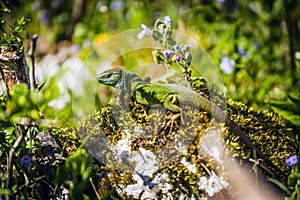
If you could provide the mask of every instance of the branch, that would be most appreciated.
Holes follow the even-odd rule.
[[[100,199],[100,196],[98,192],[97,193],[97,189],[93,182],[92,178],[89,179],[89,180],[92,187],[97,197],[97,199]]]
[[[36,49],[36,45],[38,37],[38,34],[34,34],[30,39],[30,48],[28,54],[29,57],[31,62],[30,72],[29,76],[30,80],[30,89],[32,90],[36,89],[35,71],[35,59],[34,54]]]
[[[44,181],[42,180],[47,179],[46,175],[45,175],[35,178],[27,183],[24,184],[18,187],[16,191],[14,192],[15,196],[17,193],[21,193],[21,192],[24,188],[29,187],[30,187],[32,188],[40,183],[37,181]],[[47,182],[43,182],[45,183],[49,185]]]
[[[27,133],[30,127],[26,126],[25,127],[25,128],[22,133],[22,134],[19,135],[13,146],[10,150],[8,159],[7,160],[7,170],[8,174],[7,179],[7,189],[12,190],[12,184],[13,166],[13,161],[15,154],[16,151],[20,145]],[[10,195],[9,195],[5,198],[8,200],[10,200],[15,199]]]

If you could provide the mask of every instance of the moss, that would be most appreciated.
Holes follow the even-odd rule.
[[[54,136],[56,140],[60,145],[62,147],[64,147],[67,152],[68,156],[69,156],[74,152],[75,152],[82,142],[79,137],[77,131],[73,128],[52,128],[51,131],[52,135]]]
[[[164,166],[155,173],[166,172],[169,176],[172,187],[171,191],[173,196],[178,196],[179,192],[184,190],[189,197],[192,195],[203,196],[204,192],[198,189],[197,180],[200,176],[209,176],[210,171],[215,171],[223,167],[218,165],[212,159],[200,154],[201,138],[210,125],[219,126],[214,120],[210,120],[210,115],[190,105],[180,105],[182,109],[182,120],[178,113],[173,113],[164,109],[160,106],[147,107],[138,103],[133,99],[130,100],[128,109],[119,103],[119,99],[115,98],[82,121],[79,126],[80,135],[85,136],[92,132],[93,135],[104,134],[108,141],[115,144],[126,136],[126,132],[136,132],[136,127],[141,127],[140,134],[135,134],[131,139],[131,151],[137,152],[141,147],[159,155],[167,148],[170,155],[174,149],[174,140],[179,139],[188,147],[187,152],[177,157],[170,158],[158,157],[160,160],[160,166]],[[285,158],[296,153],[296,144],[294,140],[291,136],[291,129],[285,126],[281,118],[277,115],[269,111],[254,109],[232,99],[226,100],[222,93],[215,88],[208,88],[205,81],[203,85],[203,79],[191,79],[191,83],[193,89],[206,98],[209,99],[226,111],[232,120],[236,122],[255,145],[277,166],[285,172],[290,171],[285,164]],[[223,136],[229,149],[234,152],[234,156],[247,161],[251,158],[255,158],[251,150],[244,145],[235,134],[231,133],[225,126]],[[116,173],[114,169],[109,172],[109,182],[112,187],[124,187],[133,181],[130,178],[131,173]],[[179,161],[183,157],[195,166],[196,173],[191,172]],[[286,181],[286,177],[282,177],[282,181]],[[100,142],[95,139],[95,143]]]
[[[227,113],[233,121],[235,121],[244,132],[250,139],[261,151],[264,154],[277,166],[287,174],[290,170],[285,163],[285,159],[292,155],[296,154],[297,150],[296,142],[292,136],[292,129],[285,125],[283,119],[276,114],[266,110],[261,110],[246,106],[245,104],[229,99],[227,102]],[[234,151],[240,156],[245,159],[253,158],[252,152],[248,150],[242,142],[238,138],[238,137],[227,131],[224,135],[227,139],[227,143],[231,148]],[[284,177],[285,180],[288,177]]]
[[[262,110],[247,106],[241,102],[230,99],[226,100],[225,96],[220,91],[214,87],[207,89],[207,96],[211,97],[209,99],[222,108],[220,109],[226,110],[227,115],[238,125],[254,144],[264,154],[278,167],[286,174],[290,173],[290,168],[285,163],[285,159],[292,155],[296,154],[297,150],[297,143],[293,135],[292,129],[286,126],[285,121],[279,115],[267,110]],[[235,153],[235,157],[240,157],[247,161],[251,158],[255,159],[255,156],[251,150],[245,146],[245,144],[237,136],[226,129],[223,134],[224,137],[229,148]],[[204,84],[192,84],[194,91],[203,91]],[[282,181],[286,182],[288,177],[282,177]],[[281,175],[271,169],[271,171],[280,177]],[[198,85],[201,86],[200,89],[196,89]],[[268,164],[262,163],[266,165]]]

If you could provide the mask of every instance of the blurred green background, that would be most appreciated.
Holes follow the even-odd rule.
[[[0,7],[1,12],[0,27],[1,36],[0,41],[2,45],[19,43],[16,39],[22,31],[26,54],[29,48],[29,39],[34,33],[39,35],[36,52],[36,74],[38,83],[43,85],[41,92],[35,91],[31,92],[25,85],[17,85],[11,93],[12,99],[5,98],[5,94],[0,96],[0,111],[1,131],[0,160],[8,160],[12,145],[20,138],[22,130],[31,132],[28,140],[22,140],[22,144],[16,151],[15,167],[14,187],[8,186],[4,177],[0,183],[3,189],[7,186],[8,190],[0,190],[0,195],[13,189],[24,199],[33,194],[40,195],[39,191],[23,193],[19,188],[27,182],[27,177],[35,182],[34,177],[40,177],[37,168],[26,169],[18,163],[22,155],[32,156],[33,166],[39,166],[41,154],[39,143],[34,135],[43,130],[49,131],[69,150],[69,154],[79,146],[77,137],[73,129],[76,125],[75,120],[85,114],[92,112],[108,99],[102,98],[112,94],[111,89],[102,90],[94,79],[101,63],[107,64],[105,58],[129,48],[126,43],[134,43],[141,24],[151,27],[158,18],[163,19],[164,16],[170,16],[174,23],[175,30],[193,39],[203,47],[211,57],[217,68],[215,76],[221,75],[227,90],[226,96],[258,108],[272,108],[292,123],[293,136],[299,145],[300,115],[300,39],[300,0],[259,0],[255,1],[229,0],[207,0],[167,1],[159,0],[149,1],[127,0],[51,0],[1,0]],[[150,48],[145,48],[140,51],[125,52],[121,57],[110,60],[113,65],[120,65],[129,68],[143,65],[145,63],[154,63]],[[57,177],[61,178],[60,173],[67,174],[71,171],[85,178],[83,187],[74,189],[82,194],[88,180],[88,175],[79,173],[77,168],[70,164],[68,168],[62,168]],[[33,120],[37,130],[33,132],[20,122],[21,116]],[[86,152],[82,150],[68,161],[76,166]],[[132,30],[128,41],[121,43],[124,38],[114,40],[114,36]],[[299,194],[299,174],[295,169],[291,176],[298,180],[292,187]],[[57,188],[66,183],[72,183],[67,176],[56,181]],[[14,21],[25,16],[31,20],[27,26],[24,20]],[[27,56],[29,68],[33,66]],[[90,157],[86,157],[86,162],[90,164]],[[23,34],[25,23],[27,34]],[[199,66],[203,69],[210,66]]]
[[[113,34],[135,28],[139,28],[141,23],[151,27],[157,18],[162,18],[167,15],[175,22],[175,29],[188,35],[196,40],[204,47],[220,70],[224,83],[228,89],[227,96],[243,102],[249,105],[255,105],[263,108],[269,100],[286,100],[288,94],[299,96],[300,88],[299,78],[300,74],[300,36],[299,31],[300,1],[294,0],[267,0],[249,1],[227,0],[207,0],[169,1],[157,0],[153,1],[121,0],[104,1],[92,0],[17,0],[10,2],[15,11],[8,16],[7,20],[17,17],[25,16],[31,19],[27,32],[30,34],[39,33],[38,54],[40,58],[48,53],[58,51],[61,46],[72,44],[78,48],[80,57],[84,58],[95,45],[102,42]]]

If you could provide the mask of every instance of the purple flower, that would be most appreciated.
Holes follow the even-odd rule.
[[[241,57],[247,57],[248,56],[248,52],[240,48],[239,47],[238,52]]]
[[[163,52],[165,58],[170,59],[171,55],[176,53],[174,52],[176,51],[171,50],[167,50]]]
[[[138,37],[138,39],[142,39],[145,35],[151,35],[152,31],[146,26],[147,25],[141,24],[141,28],[144,29],[137,35]]]
[[[24,155],[21,159],[21,162],[20,163],[24,165],[25,168],[30,168],[32,165],[31,160],[32,162],[32,158],[28,155]]]
[[[43,24],[47,24],[49,21],[49,13],[45,10],[41,10],[39,13],[39,19],[42,25]]]
[[[220,64],[221,69],[223,70],[225,74],[230,74],[233,70],[235,63],[235,61],[230,59],[229,57],[223,57]]]
[[[218,0],[216,1],[220,4],[224,4],[226,0]]]
[[[260,50],[261,49],[261,45],[260,44],[256,39],[253,44],[256,50]]]
[[[294,156],[290,156],[290,157],[286,159],[286,165],[288,166],[292,166],[297,165],[298,161],[298,159],[297,155],[292,155]]]
[[[76,53],[80,51],[80,46],[77,44],[73,44],[71,47],[71,51],[72,53]]]
[[[114,11],[122,10],[124,7],[124,2],[123,1],[115,0],[111,2],[110,7],[111,10]]]
[[[164,19],[164,23],[165,21],[166,26],[168,26],[174,22],[170,19],[170,17],[169,16],[165,16]]]
[[[181,56],[177,55],[178,56],[175,56],[174,60],[176,61],[174,62],[179,62],[181,60]]]
[[[61,0],[53,0],[51,3],[51,7],[55,9],[59,8],[61,6],[62,2]]]
[[[41,6],[41,2],[38,0],[39,1],[35,1],[32,7],[32,10],[35,11],[39,10]]]

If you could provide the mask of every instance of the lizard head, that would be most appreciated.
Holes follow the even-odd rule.
[[[115,68],[111,69],[108,69],[101,73],[96,76],[96,81],[102,84],[114,87],[118,89],[122,86],[122,78],[123,72],[122,68]]]

